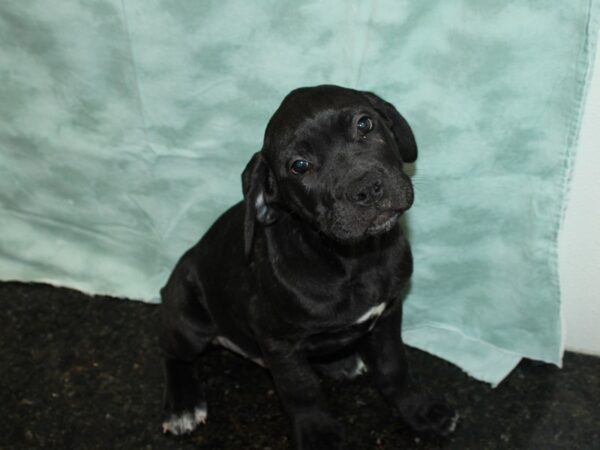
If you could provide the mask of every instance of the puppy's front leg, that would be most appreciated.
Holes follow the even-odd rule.
[[[433,399],[425,387],[418,385],[411,379],[406,358],[404,345],[401,336],[402,307],[401,302],[397,302],[389,313],[380,319],[374,328],[361,344],[359,351],[362,358],[373,377],[376,386],[385,399],[400,415],[403,420],[416,431],[431,431],[440,435],[448,435],[454,431],[458,418],[458,414],[442,400]]]
[[[278,394],[283,405],[292,422],[294,435],[295,448],[299,450],[334,450],[342,448],[342,432],[341,427],[326,410],[323,396],[318,378],[303,353],[287,343],[276,343],[272,342],[263,347],[263,358],[272,375]]]

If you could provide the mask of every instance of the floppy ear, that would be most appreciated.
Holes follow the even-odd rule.
[[[387,120],[399,149],[403,161],[409,163],[414,162],[417,158],[417,147],[415,139],[411,129],[406,120],[400,114],[392,104],[384,100],[378,96],[370,92],[361,92],[381,116]]]
[[[244,238],[245,254],[248,256],[251,252],[256,221],[266,226],[272,223],[277,219],[277,214],[272,205],[276,199],[277,191],[273,175],[268,165],[261,152],[257,152],[252,157],[242,174],[242,185],[244,197],[245,214],[244,221]]]

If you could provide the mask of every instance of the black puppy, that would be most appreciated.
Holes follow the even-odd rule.
[[[417,431],[430,430],[444,436],[454,430],[457,416],[444,402],[432,400],[423,387],[413,385],[408,374],[401,334],[402,296],[412,271],[411,252],[397,219],[414,201],[410,179],[402,172],[403,162],[413,162],[418,154],[411,128],[394,107],[372,93],[331,86],[294,89],[283,101],[267,126],[262,150],[254,154],[242,175],[244,200],[225,212],[194,247],[184,254],[161,293],[163,320],[162,344],[165,355],[166,387],[164,432],[187,433],[206,420],[206,401],[195,376],[193,362],[212,343],[217,343],[247,357],[270,370],[281,401],[292,422],[296,449],[342,449],[342,431],[326,408],[315,370],[337,377],[351,377],[368,370],[378,390],[402,419]]]

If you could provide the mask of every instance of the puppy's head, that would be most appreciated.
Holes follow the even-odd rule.
[[[413,191],[411,181],[402,171],[403,163],[416,161],[417,147],[409,125],[393,106],[374,94],[335,86],[325,85],[294,90],[285,98],[267,125],[262,150],[254,155],[242,175],[243,187],[246,206],[246,251],[250,250],[255,221],[264,224],[274,223],[282,212],[295,214],[327,236],[341,243],[351,243],[389,231],[396,226],[399,215],[410,207],[413,201]]]

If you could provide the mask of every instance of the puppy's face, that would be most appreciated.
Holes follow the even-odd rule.
[[[326,235],[340,242],[357,242],[367,237],[387,232],[394,227],[400,214],[412,205],[413,191],[410,180],[402,171],[402,163],[415,161],[417,152],[413,135],[408,125],[393,106],[373,94],[332,86],[296,89],[286,97],[267,125],[263,150],[255,156],[244,173],[244,187],[247,205],[254,209],[258,220],[265,223],[277,220],[277,210],[295,213]],[[258,183],[260,187],[249,197],[252,183]],[[251,174],[257,175],[254,182]]]

